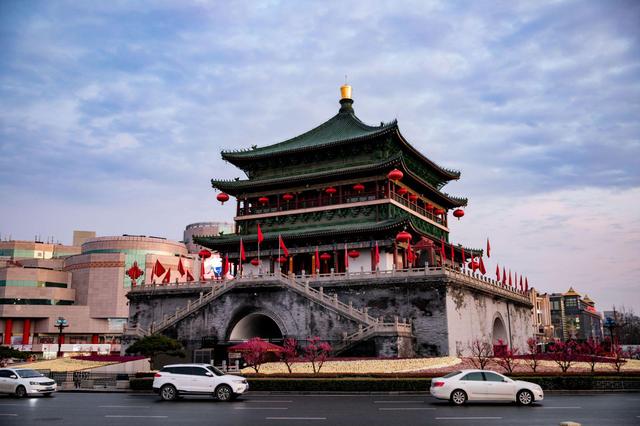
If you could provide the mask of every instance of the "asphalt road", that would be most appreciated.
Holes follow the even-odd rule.
[[[211,425],[345,425],[349,426],[400,425],[557,425],[562,421],[572,420],[585,425],[640,425],[640,393],[617,393],[569,396],[563,395],[548,395],[542,403],[529,407],[523,407],[510,404],[478,403],[456,408],[424,394],[404,395],[338,395],[248,394],[239,400],[229,403],[222,403],[206,397],[185,398],[174,402],[162,402],[156,395],[117,393],[59,393],[50,398],[36,397],[18,400],[0,395],[0,425],[76,425],[89,426],[112,425],[186,425],[190,424]]]

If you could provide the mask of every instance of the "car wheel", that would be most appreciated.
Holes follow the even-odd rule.
[[[16,388],[15,395],[18,398],[23,398],[27,396],[27,392],[25,387],[21,385]]]
[[[223,385],[218,386],[215,391],[215,397],[219,400],[224,402],[232,400],[233,394],[231,387],[223,384]]]
[[[168,385],[163,385],[160,390],[160,395],[163,400],[168,401],[175,400],[177,397],[177,391],[175,387],[173,385],[167,384]]]
[[[517,402],[521,405],[529,405],[533,403],[534,401],[533,393],[527,390],[521,390],[517,395]]]
[[[466,402],[468,398],[466,392],[460,389],[455,389],[451,394],[450,398],[450,402],[456,405],[461,405],[465,403]]]

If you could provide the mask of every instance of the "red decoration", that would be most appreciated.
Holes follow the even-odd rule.
[[[414,202],[418,200],[419,196],[415,194],[411,194],[408,196],[409,200]]]
[[[360,192],[364,191],[365,187],[363,184],[358,183],[353,186],[353,189],[358,192]]]
[[[144,273],[138,266],[137,261],[134,261],[134,262],[133,266],[126,271],[126,274],[134,281],[141,277]]]
[[[434,212],[435,215],[445,215],[445,211],[442,209],[435,209]]]
[[[389,178],[388,179],[396,181],[402,179],[404,175],[403,172],[397,169],[393,169],[393,170],[389,172],[387,176]]]
[[[281,256],[277,258],[276,261],[277,262],[281,264],[285,263],[288,260],[285,257]]]
[[[336,193],[337,193],[337,189],[333,187],[329,187],[325,189],[325,192],[331,196]]]
[[[473,270],[474,271],[480,267],[479,262],[478,262],[474,260],[468,263],[468,268]]]
[[[258,266],[260,262],[259,263],[259,259],[255,258],[254,258],[252,259],[251,259],[250,263],[254,266]]]
[[[405,231],[402,231],[397,234],[396,239],[397,242],[407,242],[411,241],[412,237],[411,234]]]
[[[332,258],[332,255],[328,253],[323,253],[320,257],[321,260],[327,261]]]
[[[223,204],[230,199],[229,195],[223,192],[219,194],[218,193],[217,198],[216,196],[217,200],[221,202],[221,204]]]
[[[457,209],[453,211],[453,216],[459,219],[464,216],[465,213],[464,212],[462,209]]]
[[[358,258],[360,255],[359,251],[353,250],[352,250],[348,252],[348,256],[352,258],[353,259]]]
[[[258,200],[259,203],[263,205],[268,204],[269,202],[269,198],[267,197],[260,197]]]
[[[407,193],[408,191],[408,189],[403,187],[400,187],[397,191],[398,194],[403,195]]]
[[[425,207],[427,211],[432,211],[434,210],[434,206],[432,204],[428,203],[427,203]]]
[[[282,196],[283,200],[288,202],[294,199],[294,196],[291,194],[287,193]]]
[[[198,254],[202,259],[206,259],[210,257],[212,253],[209,250],[205,249],[201,249]]]

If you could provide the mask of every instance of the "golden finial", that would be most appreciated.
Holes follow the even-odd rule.
[[[340,87],[341,95],[341,99],[351,99],[352,93],[352,88],[351,86],[347,84],[347,75],[345,75],[345,84]]]

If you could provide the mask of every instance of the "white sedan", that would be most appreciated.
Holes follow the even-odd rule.
[[[14,395],[18,397],[24,397],[35,394],[41,394],[45,396],[49,396],[56,391],[57,386],[55,381],[34,370],[29,369],[11,368],[0,369],[0,393],[6,393]]]
[[[442,377],[432,379],[430,393],[435,398],[447,400],[456,405],[461,405],[468,401],[505,401],[516,402],[522,405],[528,405],[543,400],[544,396],[542,388],[534,383],[511,379],[496,372],[484,370],[460,370],[448,374]]]

